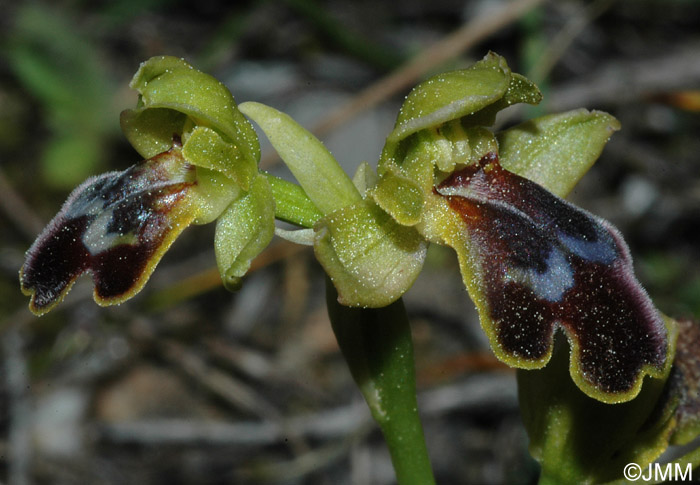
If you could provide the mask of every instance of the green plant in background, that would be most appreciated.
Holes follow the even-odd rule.
[[[48,123],[51,134],[41,158],[42,174],[48,185],[59,188],[69,188],[74,186],[94,171],[103,159],[105,141],[117,131],[114,108],[104,104],[114,90],[100,60],[100,54],[93,45],[76,32],[75,22],[60,11],[43,6],[30,4],[19,7],[7,45],[2,47],[11,68],[26,90],[38,101]]]
[[[699,434],[694,350],[699,327],[661,316],[633,275],[630,254],[619,232],[605,221],[562,200],[594,162],[619,123],[607,113],[579,110],[537,118],[499,133],[491,131],[497,112],[516,103],[538,104],[542,96],[534,83],[511,71],[502,57],[492,53],[467,69],[437,75],[414,88],[406,98],[375,170],[364,163],[351,180],[320,141],[288,116],[266,105],[250,102],[238,106],[224,85],[178,58],[158,57],[143,63],[130,85],[140,93],[137,108],[121,113],[122,130],[145,160],[122,172],[112,172],[90,179],[78,188],[30,249],[20,275],[22,290],[31,297],[30,309],[40,315],[59,303],[77,277],[89,270],[95,283],[95,300],[102,305],[121,302],[140,290],[168,246],[187,225],[216,221],[215,246],[218,267],[226,287],[237,288],[253,260],[276,234],[298,244],[311,245],[328,276],[327,303],[333,329],[348,366],[388,443],[399,484],[434,483],[416,402],[412,341],[401,297],[420,273],[429,243],[451,246],[457,253],[464,282],[497,357],[518,370],[520,402],[534,457],[542,464],[541,483],[599,483],[622,479],[625,463],[650,464],[672,443],[687,442]],[[248,117],[260,127],[298,181],[298,185],[258,171],[259,143]],[[275,228],[274,219],[290,222],[301,228],[292,232]],[[677,462],[695,464],[699,458],[692,453]]]

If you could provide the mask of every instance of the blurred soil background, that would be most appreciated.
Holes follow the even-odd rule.
[[[227,84],[239,102],[255,99],[285,111],[318,134],[351,174],[362,160],[375,164],[403,97],[414,84],[440,71],[464,67],[493,50],[506,57],[512,69],[538,82],[545,96],[541,107],[504,111],[498,121],[502,128],[533,116],[581,107],[613,113],[623,125],[570,199],[618,225],[630,245],[639,277],[661,310],[671,315],[700,318],[700,4],[695,0],[500,1],[494,0],[369,1],[303,0],[226,2],[214,0],[0,1],[0,463],[0,484],[393,484],[390,458],[338,351],[325,311],[322,273],[310,250],[276,240],[257,260],[241,291],[232,295],[222,287],[214,264],[213,225],[188,228],[163,259],[144,291],[120,307],[100,308],[92,302],[90,278],[81,278],[61,306],[39,320],[30,314],[16,278],[27,248],[73,188],[89,175],[126,168],[140,158],[120,134],[117,114],[137,101],[127,84],[141,61],[158,54],[178,55]],[[442,484],[532,484],[538,476],[518,414],[514,373],[494,360],[461,280],[452,252],[432,246],[423,273],[405,298],[414,331],[420,407],[437,480]],[[263,168],[284,173],[264,143]]]

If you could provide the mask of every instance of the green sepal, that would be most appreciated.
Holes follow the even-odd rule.
[[[597,159],[612,134],[620,128],[620,123],[611,115],[603,112],[577,109],[568,112],[540,117],[515,126],[497,134],[500,163],[503,168],[536,182],[560,197],[566,196]]]
[[[414,228],[399,225],[385,212],[370,200],[363,200],[324,217],[315,226],[314,250],[317,258],[333,282],[338,291],[340,303],[347,306],[382,307],[394,302],[411,286],[420,271],[426,254],[427,244]]]
[[[638,464],[644,469],[667,448],[674,423],[670,413],[658,405],[672,365],[670,357],[663,378],[646,378],[639,394],[632,401],[616,404],[603,403],[584,394],[569,377],[569,349],[565,338],[560,334],[556,340],[550,363],[541,370],[517,370],[520,410],[530,441],[530,453],[542,466],[540,484],[586,484],[603,483],[621,478],[625,465],[630,462]],[[675,322],[666,318],[671,343],[675,340]]]
[[[504,59],[493,53],[489,53],[484,59],[466,69],[439,74],[418,85],[409,93],[399,113],[394,129],[387,138],[378,165],[378,173],[383,173],[385,166],[390,163],[402,166],[414,143],[416,136],[423,139],[417,143],[429,142],[431,151],[437,152],[434,164],[445,169],[444,162],[455,148],[445,136],[460,130],[460,120],[468,117],[494,103],[504,96],[510,83],[511,73]],[[452,126],[443,126],[452,121]],[[445,133],[440,132],[444,127]]]
[[[128,140],[145,159],[168,149],[172,144],[173,134],[186,138],[186,131],[196,126],[204,126],[212,129],[222,137],[224,142],[234,145],[240,156],[229,161],[233,165],[243,159],[257,163],[260,156],[259,144],[254,129],[237,108],[234,98],[226,87],[213,77],[195,69],[182,59],[168,56],[158,56],[150,59],[142,64],[129,85],[140,93],[137,109],[122,111],[121,122],[122,128]]]
[[[361,200],[360,195],[350,179],[320,140],[286,114],[263,104],[254,102],[241,103],[240,110],[257,123],[268,138],[277,152],[293,174],[310,199],[323,214],[329,214],[341,208]]]
[[[215,236],[215,250],[217,263],[224,285],[230,289],[235,289],[240,285],[241,279],[249,269],[251,261],[270,243],[274,233],[274,223],[275,205],[270,185],[266,177],[260,175],[252,181],[251,190],[232,202],[217,220]]]

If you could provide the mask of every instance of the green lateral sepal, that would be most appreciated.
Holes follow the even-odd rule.
[[[364,200],[339,210],[323,218],[316,224],[314,246],[316,256],[337,289],[340,303],[347,306],[376,307],[386,306],[399,298],[412,284],[420,271],[426,254],[427,244],[415,229],[399,225],[385,212],[370,200]]]
[[[232,202],[217,220],[215,239],[215,248],[217,263],[224,285],[230,289],[237,289],[251,262],[270,242],[274,233],[274,223],[275,205],[270,185],[266,177],[260,175],[252,181],[251,190]]]

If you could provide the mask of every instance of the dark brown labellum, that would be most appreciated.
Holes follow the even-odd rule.
[[[139,163],[122,172],[111,172],[88,180],[74,190],[60,211],[28,250],[25,263],[20,272],[23,293],[31,295],[30,309],[37,314],[44,314],[60,301],[81,274],[90,271],[95,284],[94,299],[101,304],[111,304],[123,301],[140,290],[164,252],[174,239],[192,220],[194,213],[189,204],[188,191],[194,184],[194,169],[182,157],[178,143],[171,150]]]
[[[554,331],[560,326],[572,342],[572,369],[575,379],[585,390],[609,394],[633,392],[644,374],[660,374],[665,366],[668,344],[665,323],[634,276],[629,251],[619,232],[609,223],[552,194],[537,184],[501,168],[496,155],[491,152],[478,163],[453,174],[436,188],[436,192],[445,197],[450,207],[461,216],[469,243],[470,256],[475,262],[482,302],[477,302],[483,318],[493,324],[492,344],[498,347],[496,353],[520,367],[531,368],[543,366],[550,358]]]

